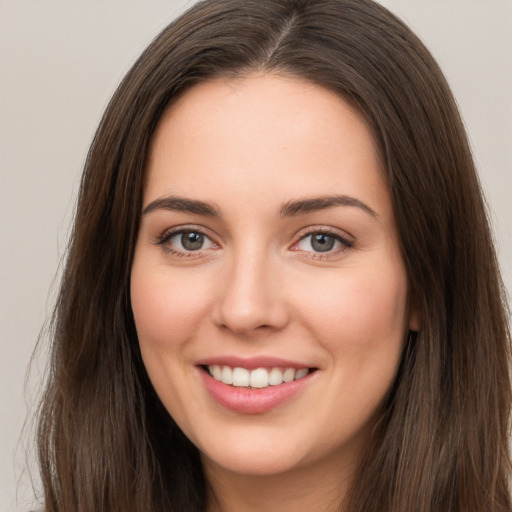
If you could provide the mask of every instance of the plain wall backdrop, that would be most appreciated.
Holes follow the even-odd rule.
[[[29,405],[33,409],[44,363],[45,343],[34,362],[31,377],[25,387],[26,371],[40,330],[50,313],[58,283],[57,267],[64,254],[80,175],[88,148],[104,108],[123,75],[151,40],[170,20],[194,2],[181,0],[74,0],[0,0],[0,206],[1,240],[0,267],[1,343],[0,368],[0,512],[28,511],[32,501],[30,479],[25,467],[26,447],[30,445],[30,416],[23,439],[21,433]],[[448,78],[461,109],[467,127],[492,217],[505,282],[510,294],[512,290],[512,0],[381,0],[384,4],[408,23],[424,41],[437,59]]]

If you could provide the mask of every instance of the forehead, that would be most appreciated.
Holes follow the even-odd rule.
[[[298,196],[338,194],[364,194],[366,200],[374,203],[382,210],[389,198],[385,176],[381,169],[372,135],[360,114],[338,95],[325,88],[299,79],[268,74],[254,74],[244,78],[214,80],[198,84],[187,91],[169,107],[162,117],[153,138],[147,166],[145,202],[166,194],[199,195],[198,199],[210,200],[212,194],[223,189],[233,197],[250,198],[257,194],[265,194],[269,200],[276,195],[282,202]]]
[[[279,144],[289,135],[290,139],[301,137],[311,138],[312,133],[306,133],[313,124],[318,129],[325,125],[331,129],[342,122],[371,137],[370,133],[359,112],[342,97],[329,89],[294,76],[269,73],[254,73],[244,77],[212,79],[195,85],[178,96],[165,111],[159,122],[154,140],[158,138],[164,128],[170,136],[173,124],[184,139],[200,130],[210,131],[210,135],[215,135],[221,127],[229,127],[232,132],[241,130],[245,133],[250,131],[256,143],[266,135],[259,130],[262,124],[284,129],[280,134]],[[181,130],[188,127],[189,131]]]

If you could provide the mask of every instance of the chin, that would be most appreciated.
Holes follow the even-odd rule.
[[[218,443],[213,443],[210,438],[205,449],[199,448],[203,462],[208,467],[221,468],[229,472],[249,476],[268,476],[280,474],[301,466],[304,461],[304,454],[297,447],[303,445],[300,441],[271,439],[260,431],[253,436],[228,434]]]
[[[225,471],[241,475],[259,477],[272,476],[289,472],[300,467],[300,459],[288,457],[284,454],[274,452],[273,454],[261,453],[257,457],[252,453],[236,453],[226,454],[213,458],[203,453],[201,455],[204,464],[208,467],[222,468]]]

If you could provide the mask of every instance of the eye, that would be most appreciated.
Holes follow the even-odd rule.
[[[215,246],[214,242],[206,235],[198,230],[188,229],[186,230],[173,231],[162,234],[164,235],[158,240],[158,244],[163,246],[166,251],[179,255],[187,255],[191,253],[202,251],[212,248]]]
[[[292,249],[307,252],[320,254],[331,253],[336,253],[352,246],[353,242],[341,236],[341,235],[325,231],[314,231],[302,236],[297,244]]]
[[[199,232],[191,231],[187,231],[185,232],[177,233],[169,239],[169,243],[174,246],[180,250],[187,251],[196,251],[207,248],[212,245],[211,240],[203,234]]]

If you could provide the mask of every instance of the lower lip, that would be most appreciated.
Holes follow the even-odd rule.
[[[311,380],[312,375],[317,372],[310,373],[306,376],[300,379],[291,382],[259,389],[231,386],[216,380],[205,371],[199,368],[200,373],[204,383],[211,396],[220,404],[229,409],[240,413],[251,414],[263,413],[271,410],[283,404],[289,400],[302,390]]]

